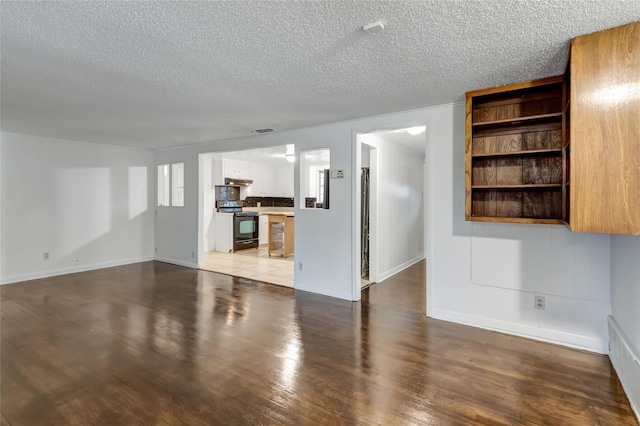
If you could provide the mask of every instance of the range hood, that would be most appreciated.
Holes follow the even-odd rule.
[[[225,185],[236,186],[248,186],[252,184],[254,180],[245,179],[225,178]]]

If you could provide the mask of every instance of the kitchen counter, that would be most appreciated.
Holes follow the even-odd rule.
[[[259,215],[264,216],[264,215],[269,216],[277,216],[294,217],[294,212],[271,211],[270,211],[266,211],[268,212],[260,212]]]

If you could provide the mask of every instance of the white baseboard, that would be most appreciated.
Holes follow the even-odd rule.
[[[104,262],[100,262],[86,265],[81,265],[36,272],[28,274],[17,275],[6,277],[2,279],[1,285],[15,283],[25,281],[56,276],[75,273],[117,266],[119,266],[153,260],[153,257],[142,257],[138,258],[124,259]]]
[[[490,318],[471,315],[435,308],[431,317],[437,319],[468,325],[480,328],[551,343],[603,354],[607,354],[608,350],[607,342],[598,338],[537,327],[498,320]]]
[[[379,273],[378,277],[377,282],[381,282],[396,274],[413,265],[421,261],[426,257],[422,254],[413,259],[410,260],[383,273]]]
[[[309,286],[307,287],[303,284],[295,283],[293,288],[297,291],[299,290],[322,295],[336,298],[345,300],[352,301],[352,297],[351,292],[347,292],[337,291],[334,289],[321,288],[314,286],[313,287]]]
[[[608,316],[609,334],[609,357],[630,403],[632,409],[640,423],[640,355],[635,350],[624,333],[615,320],[613,316]]]
[[[184,261],[167,258],[160,257],[156,256],[154,260],[162,262],[195,269],[199,268],[197,262],[186,262]]]

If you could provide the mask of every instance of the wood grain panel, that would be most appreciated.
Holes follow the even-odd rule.
[[[494,160],[496,163],[496,184],[503,185],[515,185],[522,184],[523,171],[522,166],[523,161],[522,158],[502,158]]]
[[[562,219],[562,191],[525,191],[523,194],[523,216],[530,218],[547,218]]]
[[[640,21],[627,25],[575,38],[572,42],[571,53],[571,119],[570,123],[571,141],[571,231],[640,235]]]
[[[472,192],[471,188],[472,184],[472,167],[473,163],[472,156],[472,142],[473,138],[472,121],[472,115],[471,113],[473,105],[473,98],[467,94],[466,96],[465,109],[465,217],[468,221],[472,214],[472,201],[471,196]]]
[[[522,192],[518,191],[496,191],[496,216],[501,217],[522,217],[523,213],[522,208]]]
[[[484,122],[521,117],[521,103],[514,103],[516,104],[511,104],[494,107],[475,109],[473,112],[473,122]]]
[[[506,135],[491,137],[491,139],[495,139],[496,143],[496,152],[512,152],[519,151],[523,150],[522,135],[520,134],[510,134]]]
[[[540,100],[536,100],[528,102],[523,102],[521,105],[521,116],[526,116],[546,114],[562,111],[562,95],[561,90],[553,92],[555,96]]]
[[[540,124],[511,126],[507,127],[502,127],[482,128],[474,130],[474,137],[481,137],[496,136],[514,134],[519,134],[542,131],[561,130],[561,122],[559,119],[554,122],[544,123]]]
[[[556,157],[541,157],[523,158],[523,169],[522,184],[562,184],[562,156]]]
[[[509,152],[521,151],[523,149],[522,136],[521,134],[508,134],[510,135],[494,136],[473,138],[473,154]]]
[[[486,191],[475,191],[472,196],[473,202],[472,212],[473,216],[488,217],[495,217],[497,208],[496,201],[496,191],[492,190]]]
[[[496,159],[478,159],[473,161],[473,168],[472,185],[494,185],[497,183],[496,176]]]

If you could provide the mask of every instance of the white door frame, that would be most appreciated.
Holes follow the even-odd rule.
[[[425,228],[424,233],[425,255],[426,263],[430,264],[432,257],[432,219],[433,203],[429,201],[432,193],[430,186],[431,182],[428,166],[430,155],[430,146],[428,134],[428,124],[424,121],[413,121],[388,124],[381,127],[379,124],[375,126],[352,129],[352,171],[352,190],[354,195],[352,199],[352,263],[354,267],[352,273],[352,300],[357,301],[361,299],[361,242],[360,238],[361,230],[360,216],[361,202],[360,194],[361,190],[360,170],[362,163],[361,152],[362,146],[361,135],[365,134],[418,126],[425,126],[425,157],[423,173],[424,185],[423,207]],[[375,223],[370,224],[375,240],[370,239],[370,265],[375,262],[376,268],[379,263],[377,258],[378,254],[377,241],[378,232],[377,213],[377,204],[371,207],[371,211],[376,210]],[[432,267],[426,269],[427,316],[432,312],[433,301],[431,296],[433,292],[432,285]],[[375,161],[376,175],[378,167],[378,153],[375,149]],[[369,221],[374,222],[373,213]],[[371,157],[371,164],[374,165],[374,159]],[[377,176],[375,176],[376,182],[376,192],[377,190]],[[376,193],[375,200],[376,204],[378,198]],[[372,177],[372,191],[374,178]],[[376,279],[378,273],[376,269]],[[373,203],[373,194],[371,199]]]

